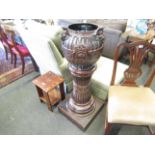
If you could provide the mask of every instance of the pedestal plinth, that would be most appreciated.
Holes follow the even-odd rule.
[[[59,111],[61,112],[74,123],[81,129],[84,131],[85,131],[90,124],[100,111],[102,108],[104,104],[104,102],[96,98],[94,98],[94,110],[89,113],[84,115],[85,114],[78,114],[74,112],[68,108],[69,104],[69,101],[70,95],[68,95],[65,100],[61,101],[59,105],[58,106]]]

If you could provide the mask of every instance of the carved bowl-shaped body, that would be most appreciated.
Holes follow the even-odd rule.
[[[103,30],[101,27],[99,30],[98,26],[92,24],[84,23],[80,23],[78,24],[74,24],[70,25],[67,29],[64,30],[61,40],[62,40],[61,44],[64,55],[70,63],[76,67],[86,69],[92,66],[98,60],[101,55],[103,51],[103,45],[104,41]]]

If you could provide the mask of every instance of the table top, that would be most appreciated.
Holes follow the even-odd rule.
[[[130,42],[143,41],[148,41],[149,43],[153,43],[154,39],[153,37],[152,40],[148,40],[135,37],[131,36],[128,36],[128,37],[127,41]]]
[[[63,81],[64,83],[64,81],[63,77],[57,75],[50,71],[46,73],[45,74],[40,76],[34,80],[33,79],[33,84],[34,84],[40,88],[44,91],[47,92],[51,90],[57,86],[58,85],[62,83]]]

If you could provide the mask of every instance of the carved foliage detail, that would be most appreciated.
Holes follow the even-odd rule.
[[[86,58],[89,54],[90,53],[88,47],[87,49],[84,45],[80,45],[80,46],[75,47],[73,53],[72,53],[74,58],[80,58],[78,59],[82,58],[80,59]]]

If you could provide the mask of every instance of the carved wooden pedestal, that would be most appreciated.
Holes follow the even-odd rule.
[[[69,62],[69,69],[73,77],[73,90],[69,98],[59,105],[59,110],[72,120],[80,127],[84,129],[88,126],[91,121],[98,112],[101,109],[102,105],[99,101],[95,100],[90,91],[91,77],[93,73],[96,69],[96,65],[95,64],[101,55],[103,51],[103,44],[104,40],[103,33],[103,29],[98,27],[96,26],[97,25],[80,23],[81,24],[76,24],[70,25],[68,29],[66,29],[62,35],[62,42],[61,44],[64,55]]]

